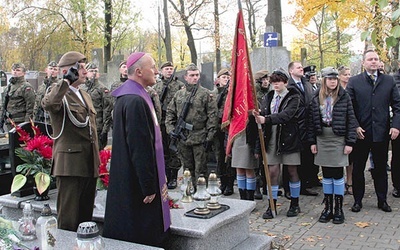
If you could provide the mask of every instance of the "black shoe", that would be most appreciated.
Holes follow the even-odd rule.
[[[273,218],[272,211],[270,207],[269,206],[264,214],[263,212],[262,218],[265,219],[271,219]]]
[[[302,195],[309,196],[318,196],[318,193],[308,189],[305,189],[301,190],[300,194]]]
[[[400,198],[400,190],[396,188],[394,188],[392,192],[392,196],[396,198]]]
[[[287,217],[294,217],[298,215],[301,211],[299,206],[291,206],[288,211],[287,213]]]
[[[382,201],[384,202],[378,202],[378,208],[385,212],[392,212],[392,209],[391,208],[386,201]]]
[[[234,193],[233,188],[234,187],[232,187],[228,185],[228,187],[227,185],[223,193],[224,196],[229,196],[233,194]]]
[[[354,212],[360,212],[362,208],[362,204],[360,203],[353,203],[355,204],[351,207],[351,211]]]
[[[280,190],[278,190],[278,194],[276,195],[281,196],[283,195],[283,192]]]
[[[177,180],[175,179],[171,179],[170,182],[169,181],[167,185],[168,189],[175,189],[177,186]]]

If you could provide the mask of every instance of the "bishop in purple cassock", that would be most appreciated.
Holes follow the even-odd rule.
[[[169,234],[169,228],[171,223],[165,173],[165,167],[161,134],[153,104],[146,88],[155,84],[157,71],[153,58],[148,54],[141,52],[137,52],[130,55],[127,60],[128,80],[112,93],[116,100],[113,113],[113,137],[109,187],[108,188],[103,234],[104,237],[161,247],[165,247]]]

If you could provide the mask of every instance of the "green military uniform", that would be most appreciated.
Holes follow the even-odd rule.
[[[87,90],[86,90],[92,99],[93,105],[97,113],[96,116],[96,122],[97,132],[99,140],[99,150],[103,149],[107,144],[107,135],[112,123],[111,112],[113,108],[113,101],[109,91],[107,87],[106,87],[95,78],[93,85],[88,82],[93,80],[88,80],[86,86],[88,86]]]
[[[217,107],[215,99],[210,96],[210,91],[203,87],[198,86],[195,96],[184,121],[193,125],[193,130],[184,130],[183,133],[187,139],[185,141],[180,140],[178,144],[178,150],[184,167],[190,169],[194,183],[201,174],[207,175],[207,154],[204,145],[211,142],[213,140],[217,124]],[[188,98],[196,85],[192,85],[188,84],[185,89],[179,90],[169,104],[167,111],[165,124],[167,133],[170,134],[174,129],[185,102]]]
[[[33,110],[33,116],[35,121],[45,122],[45,115],[41,102],[46,92],[47,88],[51,86],[52,84],[57,82],[58,81],[57,77],[49,77],[51,78],[46,77],[43,82],[38,88],[36,94],[35,102]],[[48,118],[47,121],[48,122],[49,122]]]
[[[35,93],[30,83],[26,81],[24,76],[20,77],[10,77],[10,84],[5,88],[3,100],[5,100],[5,96],[8,95],[9,100],[6,108],[4,104],[3,102],[1,114],[5,108],[15,123],[28,122],[33,115],[33,110],[35,99]],[[12,127],[11,123],[7,119],[5,123],[10,131]]]
[[[157,93],[152,87],[147,87],[146,90],[149,94],[153,103],[155,111],[159,124],[161,124],[161,120],[162,114],[161,106],[158,94]]]
[[[169,77],[168,79],[161,77],[153,87],[160,99],[163,93],[163,90],[166,91],[163,103],[159,102],[161,105],[162,116],[161,117],[161,129],[163,141],[164,154],[165,162],[166,173],[168,186],[171,189],[176,187],[177,174],[181,166],[181,162],[179,158],[177,153],[170,150],[169,148],[170,138],[166,130],[165,122],[168,104],[169,104],[178,90],[182,89],[185,85],[175,77],[169,83]],[[167,62],[161,67],[169,66],[173,66],[171,62]]]

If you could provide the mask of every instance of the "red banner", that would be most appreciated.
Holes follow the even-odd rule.
[[[231,63],[232,75],[223,114],[222,123],[222,128],[228,128],[228,140],[226,148],[226,153],[228,156],[231,152],[232,144],[236,137],[245,131],[248,121],[248,113],[255,108],[253,86],[253,79],[251,69],[244,23],[242,10],[240,8],[237,18],[232,54],[232,61]]]

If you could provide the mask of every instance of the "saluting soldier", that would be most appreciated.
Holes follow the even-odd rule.
[[[98,80],[100,76],[98,66],[93,63],[86,64],[87,75],[87,79],[85,83],[87,92],[91,96],[94,107],[97,113],[96,116],[96,124],[99,141],[99,149],[101,150],[107,145],[108,133],[110,129],[112,120],[111,116],[111,112],[113,108],[113,102],[110,93],[109,89],[103,84]]]
[[[12,66],[12,76],[9,81],[11,83],[5,88],[4,92],[3,103],[2,107],[1,114],[5,114],[6,117],[1,117],[1,119],[5,119],[5,124],[9,130],[13,127],[7,118],[11,118],[16,123],[28,122],[30,118],[32,118],[35,99],[35,92],[30,83],[26,81],[25,76],[26,72],[26,68],[24,64],[20,63],[14,63]],[[6,109],[6,112],[4,113],[3,109]]]
[[[41,101],[44,96],[46,91],[52,84],[57,82],[58,80],[58,74],[59,70],[56,62],[55,61],[51,61],[47,66],[45,71],[47,75],[46,76],[43,82],[38,88],[36,93],[36,97],[33,112],[33,114],[35,121],[45,122],[45,114],[43,108],[41,104]],[[49,118],[48,120],[46,116],[47,122],[49,122]]]
[[[173,189],[177,187],[177,178],[178,172],[181,166],[181,162],[176,152],[171,151],[169,148],[170,138],[166,131],[165,121],[168,104],[170,103],[176,92],[184,87],[184,83],[178,80],[177,77],[173,76],[174,66],[172,62],[166,62],[161,65],[161,77],[153,88],[157,93],[159,98],[162,110],[161,113],[161,127],[163,142],[164,153],[166,170],[167,180],[167,185],[169,189]]]
[[[186,68],[186,72],[184,78],[187,83],[185,88],[178,91],[168,105],[165,124],[167,133],[174,137],[179,139],[177,147],[184,167],[190,170],[193,182],[195,183],[200,174],[207,174],[207,149],[212,143],[216,131],[217,121],[217,107],[216,100],[210,95],[210,91],[199,84],[200,72],[196,65],[192,64]],[[184,121],[193,126],[192,130],[183,129],[182,133],[186,140],[183,140],[181,136],[174,133],[174,130],[186,101],[188,100],[192,93],[192,91],[196,91],[193,99],[189,107],[186,117],[184,117]]]

